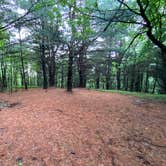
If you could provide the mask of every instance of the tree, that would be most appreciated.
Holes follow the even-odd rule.
[[[1,89],[10,89],[11,91],[19,86],[29,87],[34,86],[43,86],[44,90],[50,87],[58,87],[65,88],[71,93],[72,88],[79,87],[83,88],[87,87],[124,90],[151,92],[165,93],[166,89],[165,62],[165,7],[166,5],[164,0],[155,1],[157,0],[147,1],[136,0],[98,1],[83,0],[78,1],[72,0],[68,1],[42,0],[33,1],[29,0],[25,1],[24,0],[10,1],[2,0],[0,8],[0,77]]]
[[[123,5],[125,9],[126,9],[132,13],[131,17],[134,17],[134,20],[129,22],[135,23],[139,23],[135,21],[135,18],[140,19],[141,19],[140,24],[141,26],[142,24],[142,29],[147,29],[145,30],[144,30],[148,37],[152,42],[155,45],[159,48],[161,49],[162,55],[163,67],[165,67],[165,72],[166,70],[166,45],[164,44],[165,38],[165,33],[164,26],[165,28],[166,16],[165,18],[166,13],[165,9],[166,3],[164,0],[154,1],[156,0],[145,0],[147,1],[136,0],[136,1],[132,3],[133,6],[130,6],[130,0],[128,3],[123,0],[117,0],[119,3]],[[136,9],[132,7],[134,6],[135,2],[137,6],[137,8]],[[165,90],[166,92],[166,82],[164,82]]]

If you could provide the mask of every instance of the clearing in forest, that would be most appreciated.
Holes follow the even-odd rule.
[[[7,101],[3,105],[0,111],[0,166],[13,166],[17,165],[30,166],[113,166],[138,166],[147,165],[162,166],[166,165],[166,128],[166,104],[162,103],[143,101],[134,97],[111,93],[107,93],[90,90],[76,89],[72,93],[68,93],[64,90],[60,89],[49,89],[46,91],[39,89],[31,89],[33,90],[15,92],[11,95],[5,94],[0,94],[0,101]]]

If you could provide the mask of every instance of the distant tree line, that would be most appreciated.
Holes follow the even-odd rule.
[[[129,1],[119,0],[110,2],[93,0],[64,0],[60,1],[52,0],[45,0],[27,1],[21,0],[15,1],[2,0],[0,3],[0,91],[8,90],[11,92],[20,88],[42,87],[46,89],[50,87],[66,88],[70,92],[73,88],[77,88],[112,89],[151,93],[166,93],[166,32],[164,28],[166,20],[166,2],[162,0],[157,1],[153,0],[141,1],[142,0]]]

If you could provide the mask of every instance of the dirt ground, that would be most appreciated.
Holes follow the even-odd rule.
[[[9,103],[5,105],[1,104],[0,115],[0,166],[166,166],[166,104],[162,103],[143,101],[137,98],[113,93],[100,92],[96,91],[80,89],[75,89],[72,94],[68,93],[64,90],[60,89],[50,89],[46,92],[41,89],[31,89],[33,90],[15,92],[11,95],[7,94],[0,94],[0,101]]]

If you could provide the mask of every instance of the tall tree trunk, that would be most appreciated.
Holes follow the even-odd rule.
[[[45,43],[46,45],[45,40],[45,39],[44,32],[41,38],[40,51],[41,66],[42,67],[43,81],[43,89],[47,89],[48,88],[48,84],[47,71],[46,61],[45,52]],[[46,25],[45,20],[45,19],[43,16],[41,19],[41,30],[44,31],[45,29],[45,23]]]
[[[22,77],[24,85],[24,87],[27,91],[28,87],[28,86],[25,73],[24,62],[23,54],[22,47],[22,43],[20,30],[21,30],[19,26],[19,36],[20,50],[20,57],[21,63],[22,73]]]
[[[81,48],[78,59],[78,66],[79,80],[79,87],[81,88],[85,88],[86,86],[86,69],[85,62],[86,48],[86,43],[83,43],[83,46]]]
[[[154,82],[152,90],[152,94],[156,93],[155,92],[157,81],[157,77],[156,77]]]
[[[43,79],[43,89],[47,89],[48,87],[47,77],[46,66],[45,54],[45,50],[44,41],[42,41],[41,50],[41,63],[42,67]]]
[[[64,88],[64,67],[62,63],[61,68],[61,88]]]
[[[121,88],[121,70],[120,66],[122,62],[123,56],[123,54],[119,53],[116,54],[117,61],[116,59],[117,63],[117,67],[116,65],[117,71],[116,75],[117,85],[117,89],[120,90]],[[122,46],[122,44],[120,41],[120,46]]]
[[[109,90],[110,88],[110,77],[107,76],[106,79],[106,89]]]
[[[96,67],[96,83],[95,88],[98,89],[100,88],[100,73],[98,67]]]
[[[127,75],[125,87],[125,91],[129,90],[128,89],[128,85],[129,87],[128,83],[129,85],[128,80],[129,82],[128,77]]]
[[[147,69],[146,73],[145,86],[145,91],[143,92],[148,93],[149,89],[149,71]]]
[[[110,54],[107,58],[106,63],[106,89],[109,90],[111,86],[110,85],[110,81],[111,73],[110,72],[112,64],[112,60]]]
[[[68,66],[67,81],[67,91],[70,92],[72,91],[73,81],[73,57],[74,51],[72,47],[69,54]]]
[[[130,86],[130,91],[133,91],[134,89],[135,75],[135,65],[132,65],[131,69],[131,73]]]
[[[85,88],[86,86],[86,79],[85,68],[83,64],[84,62],[81,62],[82,64],[80,64],[79,73],[79,87],[81,88]]]
[[[124,67],[123,76],[123,88],[126,92],[128,89],[128,74],[126,68],[127,67]]]
[[[117,70],[117,89],[120,90],[121,86],[121,72],[120,65],[118,65]]]
[[[73,82],[73,59],[75,54],[74,43],[74,36],[76,32],[76,28],[74,24],[72,24],[71,27],[71,33],[72,39],[71,37],[70,45],[68,45],[69,49],[69,53],[68,66],[67,81],[67,90],[68,92],[72,92]],[[75,19],[76,14],[75,16],[75,14],[76,0],[73,1],[73,6],[69,8],[69,19],[70,21],[74,21]]]
[[[84,69],[84,65],[83,54],[80,54],[78,58],[78,65],[79,79],[79,86],[80,88],[84,88],[84,84],[85,86],[84,81],[84,74],[85,76]]]
[[[141,76],[139,68],[138,70],[139,66],[137,66],[137,69],[135,73],[136,77],[134,85],[134,89],[136,92],[140,92],[141,90]]]
[[[109,90],[111,86],[110,83],[110,67],[108,67],[108,69],[106,70],[108,70],[106,74],[106,89]]]
[[[163,81],[162,85],[163,83],[163,89],[162,87],[163,93],[165,93],[166,95],[166,73],[165,75],[166,71],[166,49],[165,52],[162,52],[163,64],[162,62],[163,68],[164,73],[163,71],[163,76],[162,83]]]
[[[12,58],[10,56],[10,65],[11,63],[10,70],[10,76],[9,81],[10,93],[14,92],[13,91],[13,69],[12,65],[13,67],[12,62]]]
[[[53,57],[50,58],[49,67],[49,86],[51,87],[55,86],[55,58]]]
[[[100,75],[97,75],[96,80],[96,89],[99,89],[100,87]]]
[[[2,77],[2,88],[1,86],[2,90],[2,91],[7,88],[7,75],[5,74],[7,74],[6,70],[7,72],[7,68],[6,63],[5,65],[2,57],[1,67],[1,71],[2,75],[1,73]]]
[[[42,75],[41,71],[37,71],[37,86],[41,87],[40,86],[42,85],[41,81]]]
[[[140,75],[140,92],[143,91],[143,72],[141,72]]]
[[[49,49],[49,56],[48,63],[49,69],[48,67],[49,71],[49,86],[51,87],[55,86],[56,80],[55,81],[56,68],[56,64],[55,59],[56,53],[59,47],[57,46],[56,50],[55,51],[53,46],[52,46],[50,51]]]
[[[84,85],[84,80],[83,71],[80,70],[79,73],[79,86],[80,88],[84,88],[85,84]]]

